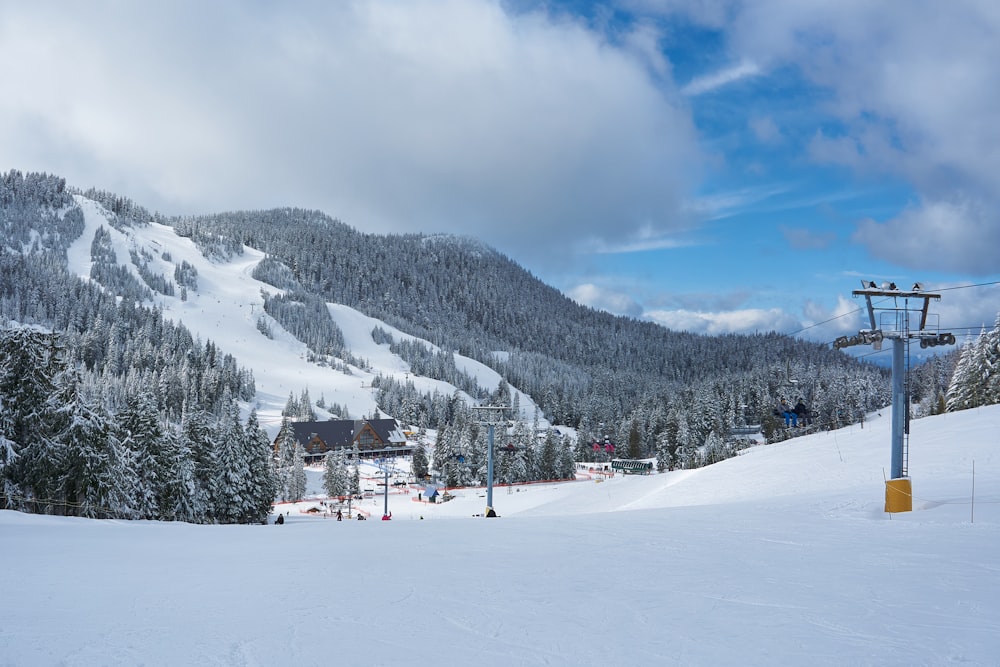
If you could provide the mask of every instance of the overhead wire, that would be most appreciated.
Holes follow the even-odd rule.
[[[973,288],[996,285],[1000,285],[1000,281],[990,281],[992,282],[987,282],[968,285],[962,285],[947,287],[935,288],[933,291],[939,292]]]
[[[792,337],[809,330],[864,311],[865,307],[859,307],[852,310],[784,334]],[[936,292],[950,291],[1000,285],[1000,281],[985,282],[967,285],[962,285],[930,289],[926,288],[922,291]],[[973,326],[969,327],[948,327],[948,329],[955,330],[962,330],[967,333],[971,333],[982,328]],[[888,297],[875,303],[883,303],[894,297]],[[880,350],[870,354],[880,353]],[[828,342],[832,344],[833,340]]]

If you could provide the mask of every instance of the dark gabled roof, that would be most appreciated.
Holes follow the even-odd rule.
[[[304,446],[315,436],[324,442],[327,448],[351,447],[356,436],[361,430],[366,422],[370,425],[381,441],[387,443],[399,443],[406,440],[400,431],[396,419],[314,421],[304,422],[291,422],[292,430],[296,440]]]
[[[328,447],[348,447],[352,444],[354,432],[353,428],[354,422],[350,420],[334,420],[330,421],[300,422],[292,422],[291,424],[296,441],[304,446],[312,439],[314,435],[324,442]]]
[[[375,419],[367,420],[367,422],[383,442],[388,443],[397,443],[405,441],[405,437],[399,430],[398,422],[394,419],[389,418],[387,419]],[[356,422],[355,434],[361,429],[363,422]]]

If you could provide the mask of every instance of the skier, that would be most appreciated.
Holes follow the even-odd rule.
[[[284,522],[284,515],[280,513],[275,521],[276,526],[277,525],[282,525]]]
[[[338,521],[342,521],[342,512],[339,508],[336,514],[336,520]]]

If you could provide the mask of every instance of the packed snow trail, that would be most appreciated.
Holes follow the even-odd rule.
[[[482,489],[455,490],[456,499],[436,506],[413,502],[408,495],[390,495],[393,521],[338,521],[291,513],[283,526],[221,526],[73,519],[0,512],[0,584],[5,603],[0,609],[0,664],[146,665],[328,665],[332,655],[345,664],[391,665],[420,655],[457,665],[646,664],[995,665],[1000,639],[1000,466],[995,445],[1000,406],[913,421],[911,437],[914,512],[886,516],[881,471],[889,459],[888,421],[754,449],[742,456],[696,471],[539,486],[494,497],[501,519],[486,521],[471,518],[483,509]],[[976,471],[976,510],[971,517],[972,462]],[[361,503],[381,512],[382,496]]]

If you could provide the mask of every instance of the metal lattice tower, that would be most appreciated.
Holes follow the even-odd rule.
[[[870,328],[860,330],[857,336],[841,336],[834,341],[834,348],[841,349],[854,345],[869,344],[879,351],[884,339],[892,340],[892,445],[891,478],[896,479],[908,477],[909,399],[908,393],[909,341],[917,338],[922,348],[954,344],[956,339],[953,334],[929,329],[928,322],[930,300],[940,300],[940,294],[925,292],[920,283],[915,283],[910,290],[900,290],[894,282],[879,284],[862,281],[863,289],[851,292],[854,297],[863,296],[866,302]],[[873,302],[878,296],[883,300]]]

